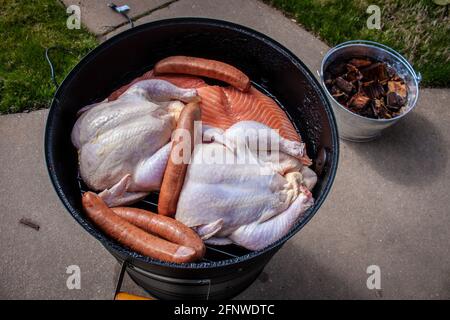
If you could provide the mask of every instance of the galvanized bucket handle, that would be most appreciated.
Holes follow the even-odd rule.
[[[419,85],[422,80],[422,76],[420,72],[416,72],[409,61],[403,56],[399,53],[393,49],[383,44],[374,41],[366,40],[351,40],[339,44],[332,49],[336,49],[352,44],[366,44],[378,47],[383,49],[387,51],[405,63],[405,64],[408,68],[416,80]]]

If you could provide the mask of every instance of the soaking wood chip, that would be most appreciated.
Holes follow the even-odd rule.
[[[353,58],[346,61],[336,62],[328,67],[325,73],[325,83],[329,91],[336,100],[347,109],[355,113],[365,117],[377,119],[391,119],[403,113],[408,97],[407,87],[404,80],[397,73],[395,69],[383,62],[377,61],[367,58]]]

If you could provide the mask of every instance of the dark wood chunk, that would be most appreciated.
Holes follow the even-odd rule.
[[[406,99],[407,95],[407,88],[404,82],[400,81],[390,81],[387,83],[388,87],[388,92],[394,92],[403,99]]]
[[[386,103],[389,108],[398,111],[405,103],[406,102],[405,99],[398,95],[397,93],[393,92],[388,92],[386,98]]]
[[[359,115],[370,118],[376,118],[371,107],[370,106],[371,102],[369,102],[365,107],[359,110],[355,110]]]
[[[383,87],[378,81],[370,81],[372,82],[363,83],[363,89],[367,96],[372,99],[380,99],[384,96],[385,92],[384,88]]]
[[[341,93],[341,90],[335,85],[333,85],[330,90],[330,91],[332,95],[339,94]]]
[[[341,77],[337,77],[335,81],[336,86],[343,91],[348,94],[351,93],[354,88],[353,84],[345,80]]]
[[[371,99],[362,93],[357,93],[350,99],[349,103],[349,107],[353,108],[357,110],[361,110],[362,109],[369,103],[370,100]]]
[[[379,62],[377,62],[367,67],[360,69],[360,71],[365,79],[370,80],[376,80],[380,82],[385,80],[388,79],[388,76],[385,63]]]
[[[335,63],[337,64],[333,64],[328,67],[327,70],[331,75],[333,78],[343,75],[346,71],[346,64],[344,63]]]
[[[339,92],[341,93],[333,94],[333,97],[341,104],[346,105],[348,100],[349,100],[349,96],[343,92]]]
[[[384,118],[384,116],[386,113],[384,102],[382,99],[373,99],[371,105],[371,107],[375,116],[378,118]]]
[[[352,82],[353,85],[355,89],[356,93],[357,93],[361,92],[362,88],[362,84],[360,80],[356,80]]]
[[[347,73],[345,74],[345,78],[350,82],[362,80],[363,79],[363,75],[361,73],[357,68],[350,64],[348,64],[346,65],[347,69]]]
[[[354,58],[350,60],[349,63],[357,68],[366,67],[372,64],[372,61],[368,59],[358,58]]]
[[[394,78],[396,76],[396,72],[395,69],[390,66],[386,66],[386,69],[389,80],[390,79]]]

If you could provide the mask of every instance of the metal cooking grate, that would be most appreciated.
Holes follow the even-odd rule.
[[[236,258],[243,256],[251,252],[251,251],[241,247],[234,245],[218,246],[206,245],[206,252],[204,258],[197,262],[204,263],[211,263],[229,259]],[[159,196],[159,192],[152,192],[145,198],[131,206],[138,208],[147,210],[153,212],[157,213],[157,205]],[[81,178],[80,174],[78,173],[77,179],[81,194],[89,190]]]

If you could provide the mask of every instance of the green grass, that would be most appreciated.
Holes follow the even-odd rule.
[[[413,64],[415,69],[421,73],[423,77],[422,85],[432,87],[450,87],[450,22],[448,16],[448,8],[434,4],[431,0],[355,0],[351,1],[345,0],[264,0],[268,3],[280,9],[318,36],[331,46],[348,40],[359,39],[373,40],[387,45],[399,51]],[[366,10],[370,4],[377,4],[381,9],[381,30],[369,30],[365,24],[369,15]]]
[[[56,0],[0,0],[0,113],[11,113],[48,107],[55,90],[50,78],[50,73],[48,65],[44,57],[45,47],[60,46],[66,48],[75,54],[74,56],[59,50],[51,51],[51,57],[54,62],[59,82],[85,53],[97,45],[96,38],[85,30],[69,30],[66,26],[66,20],[68,16],[62,4]]]

